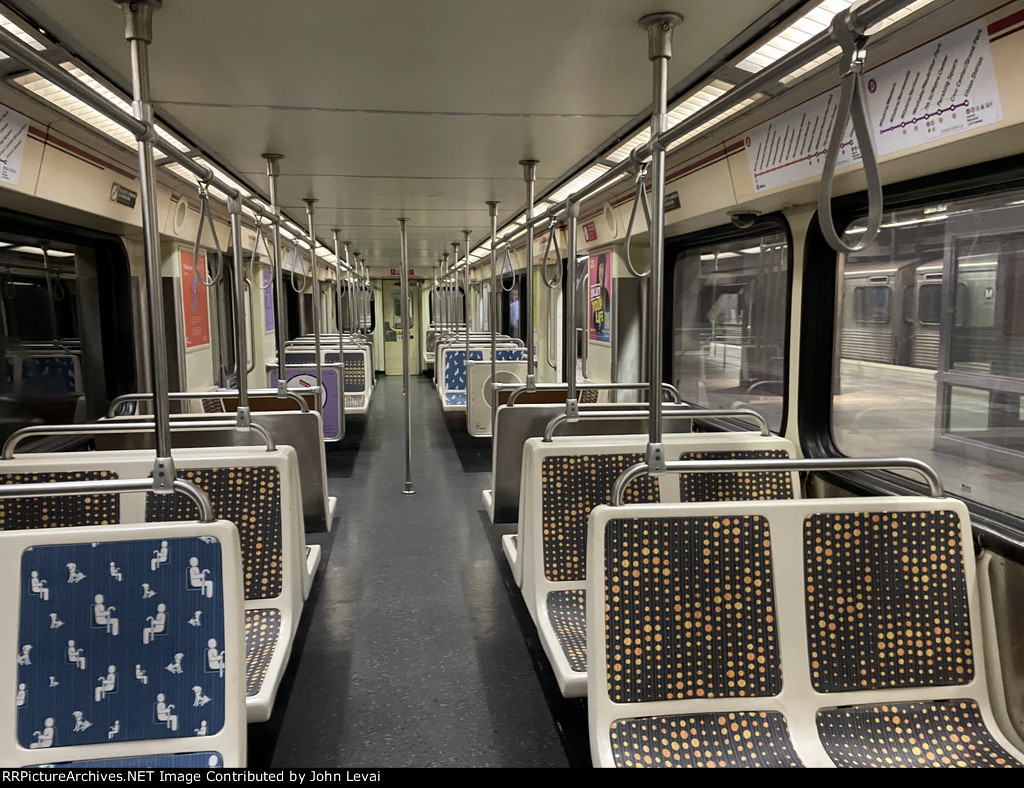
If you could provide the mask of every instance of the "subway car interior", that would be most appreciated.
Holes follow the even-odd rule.
[[[325,3],[311,0],[0,0],[0,593],[11,602],[0,612],[0,768],[281,769],[495,768],[1024,767],[1024,107],[1012,95],[1024,81],[1024,0],[730,0],[608,0]]]

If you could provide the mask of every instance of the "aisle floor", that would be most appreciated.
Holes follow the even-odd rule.
[[[414,495],[402,494],[405,478],[404,416],[401,378],[379,378],[370,413],[361,424],[351,419],[344,442],[328,449],[329,490],[339,501],[333,533],[308,535],[324,546],[325,558],[307,607],[311,605],[272,721],[250,727],[250,766],[299,767],[563,767],[569,765],[557,705],[538,678],[538,660],[525,638],[518,591],[512,587],[479,494],[490,484],[488,443],[464,443],[454,423],[449,430],[428,377],[411,379]]]

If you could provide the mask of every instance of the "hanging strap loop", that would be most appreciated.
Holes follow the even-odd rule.
[[[550,289],[554,289],[561,286],[562,278],[561,255],[557,239],[557,230],[556,221],[552,218],[549,228],[549,235],[541,265],[542,275],[546,286]],[[550,278],[548,275],[548,255],[551,248],[553,242],[556,255],[555,276]]]
[[[866,96],[861,78],[865,59],[867,38],[862,28],[857,26],[853,15],[849,11],[833,20],[831,34],[843,51],[842,63],[845,70],[842,79],[840,97],[820,184],[818,201],[819,223],[826,241],[838,252],[849,254],[861,251],[873,242],[880,228],[883,210],[883,193],[872,133],[867,114]],[[856,139],[859,144],[867,183],[868,209],[865,234],[859,243],[852,245],[843,241],[836,230],[832,214],[831,198],[838,156],[844,144],[843,137],[848,120],[852,120]]]
[[[254,269],[259,246],[262,240],[268,254],[268,259],[271,258],[269,247],[263,231],[264,224],[262,215],[256,216],[256,233],[253,245],[252,253],[249,259],[246,272],[246,278],[253,283],[257,290],[262,292],[269,288],[273,278],[272,276],[267,280],[266,284],[262,285],[260,283],[263,279],[262,275],[257,279],[254,274]]]
[[[510,246],[506,244],[504,251],[505,257],[502,264],[501,277],[501,287],[504,292],[509,292],[514,288],[516,283],[513,262],[511,256]],[[506,279],[505,275],[506,267],[509,275],[509,286],[505,285]]]
[[[221,280],[224,265],[223,254],[216,232],[215,225],[211,211],[208,191],[206,183],[200,182],[198,188],[201,203],[200,210],[200,215],[193,255],[193,271],[195,280],[201,283],[208,288],[214,286]],[[217,263],[215,268],[216,272],[208,279],[200,272],[198,264],[200,246],[204,225],[209,217],[210,230],[213,237]],[[214,270],[211,265],[207,270]]]
[[[637,165],[635,180],[637,186],[626,233],[625,246],[625,264],[630,273],[637,278],[645,278],[650,276],[651,271],[650,266],[644,271],[639,271],[634,267],[631,257],[631,239],[638,206],[642,205],[648,228],[651,224],[651,216],[649,202],[647,196],[645,183],[647,167],[642,163]]]

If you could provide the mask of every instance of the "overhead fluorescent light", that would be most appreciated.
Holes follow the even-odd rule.
[[[771,65],[800,46],[829,28],[836,14],[844,12],[853,5],[852,0],[824,0],[780,33],[736,64],[738,68],[752,73],[756,73]],[[933,2],[935,0],[916,0],[882,20],[867,31],[870,36],[876,34]],[[838,56],[842,50],[837,46],[810,62],[781,78],[780,82],[786,84],[816,69]]]
[[[25,245],[10,247],[10,251],[41,256],[43,255],[43,251],[40,247]],[[55,258],[61,258],[74,257],[76,253],[57,250],[47,250],[47,256]]]
[[[583,189],[595,181],[611,168],[603,164],[595,164],[575,177],[553,194],[546,198],[556,203],[563,201],[573,194]]]
[[[46,47],[30,33],[12,21],[6,16],[0,15],[0,27],[13,35],[37,51],[43,51]],[[10,56],[0,50],[0,60],[9,58]]]

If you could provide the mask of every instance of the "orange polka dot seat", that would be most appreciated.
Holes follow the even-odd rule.
[[[1018,734],[1001,728],[1000,694],[991,692],[984,653],[997,645],[983,640],[968,511],[961,501],[894,497],[750,502],[601,506],[592,513],[588,562],[592,568],[587,595],[588,693],[594,763],[601,766],[1016,767],[1024,765]]]

